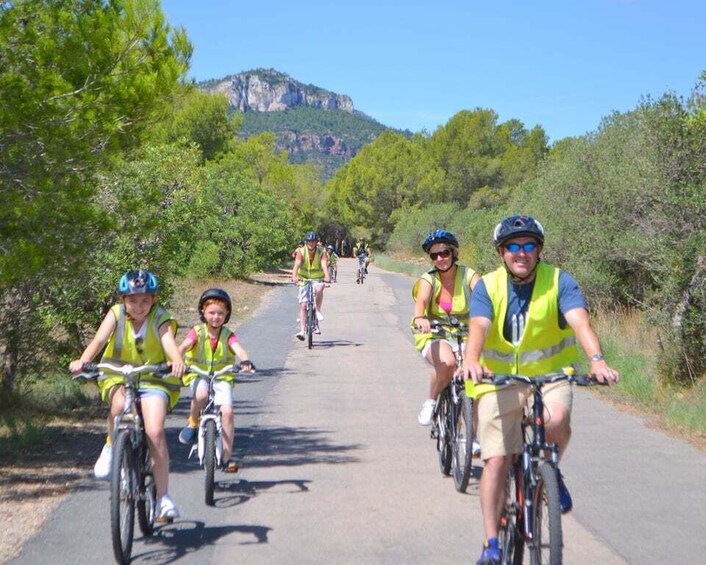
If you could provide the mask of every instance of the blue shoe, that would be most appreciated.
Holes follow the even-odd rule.
[[[183,428],[179,434],[179,442],[185,445],[190,445],[195,441],[197,434],[197,428],[187,426]]]
[[[497,538],[491,538],[484,543],[484,547],[481,556],[476,565],[502,565],[502,551],[499,546],[499,542]]]
[[[557,468],[557,473],[558,481],[560,504],[561,510],[563,514],[570,512],[572,509],[573,505],[571,496],[564,482],[563,477],[559,470]]]

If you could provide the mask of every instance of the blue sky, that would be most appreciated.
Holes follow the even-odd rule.
[[[706,67],[706,0],[359,0],[304,0],[294,1],[162,0],[162,6],[171,25],[185,27],[195,49],[190,76],[199,81],[259,68],[274,68],[299,81],[351,96],[356,109],[393,128],[432,132],[461,110],[480,107],[494,110],[502,121],[519,118],[528,128],[541,124],[552,141],[597,130],[604,116],[634,109],[644,95],[657,98],[668,91],[687,98]]]

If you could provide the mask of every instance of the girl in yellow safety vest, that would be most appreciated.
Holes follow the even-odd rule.
[[[164,521],[179,517],[179,511],[168,493],[169,455],[164,428],[167,413],[178,401],[184,364],[175,341],[176,321],[166,310],[156,304],[158,281],[153,274],[145,270],[131,270],[121,277],[117,288],[123,302],[112,307],[106,315],[95,335],[78,360],[71,362],[70,370],[76,374],[102,350],[104,351],[101,361],[121,365],[129,364],[134,366],[170,362],[172,371],[170,377],[161,379],[147,375],[142,376],[138,390],[147,440],[149,445],[157,493],[157,520]],[[94,475],[99,479],[109,478],[112,460],[112,435],[115,417],[122,413],[124,406],[123,377],[105,372],[99,381],[102,399],[110,405],[110,412],[107,419],[108,435],[100,456],[94,467]]]
[[[234,332],[225,326],[231,317],[232,305],[230,296],[223,289],[213,288],[202,293],[198,303],[198,311],[202,323],[192,328],[179,347],[180,352],[184,354],[188,365],[197,365],[200,369],[217,371],[235,362],[237,357],[243,370],[254,372],[255,368]],[[234,377],[232,373],[225,373],[214,382],[215,403],[220,409],[222,419],[223,455],[223,471],[231,473],[237,472],[238,466],[232,456],[232,450],[234,437],[233,404],[233,395]],[[179,434],[179,441],[187,445],[193,443],[196,438],[200,412],[208,401],[208,383],[202,379],[197,379],[195,373],[190,373],[184,376],[184,386],[191,386],[193,397],[191,403],[188,424]]]

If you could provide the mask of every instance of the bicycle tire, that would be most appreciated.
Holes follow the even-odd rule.
[[[453,456],[453,473],[454,485],[457,491],[462,493],[466,492],[470,478],[472,474],[472,463],[473,453],[472,446],[474,438],[473,429],[473,400],[467,396],[462,392],[459,398],[459,402],[454,404],[455,416],[455,423],[452,434]]]
[[[437,439],[437,446],[440,470],[443,475],[447,476],[451,473],[452,459],[451,431],[450,418],[451,403],[448,388],[445,388],[440,395],[435,413],[435,417],[437,421],[438,434]]]
[[[136,470],[130,434],[130,430],[121,430],[115,437],[113,444],[113,455],[111,467],[110,504],[111,526],[111,533],[114,555],[117,562],[123,564],[130,563],[134,531]]]
[[[561,565],[563,557],[562,553],[563,545],[562,534],[561,511],[557,473],[556,468],[548,462],[540,463],[537,472],[537,482],[533,492],[533,541],[530,547],[530,561],[532,565]]]
[[[521,491],[517,478],[523,476],[519,463],[515,462],[511,465],[506,482],[506,499],[502,510],[498,537],[503,557],[502,561],[504,565],[522,565],[524,556],[523,517],[518,495]]]
[[[212,419],[205,421],[205,430],[204,447],[205,451],[204,456],[205,480],[204,484],[205,490],[205,504],[209,506],[214,506],[214,499],[216,456],[216,422]]]
[[[150,454],[145,440],[143,444],[143,452],[139,484],[139,497],[137,501],[137,512],[139,527],[144,536],[148,537],[152,535],[154,531],[157,508],[156,507],[156,485],[152,471],[151,464]]]
[[[306,314],[307,318],[306,322],[307,330],[307,344],[309,349],[312,349],[313,345],[313,335],[315,324],[317,323],[316,318],[316,314],[315,309],[313,303],[309,302],[307,306],[307,310]]]

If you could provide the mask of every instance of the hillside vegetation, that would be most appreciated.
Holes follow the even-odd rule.
[[[548,229],[543,258],[567,269],[578,278],[596,311],[640,312],[654,333],[659,350],[650,379],[657,386],[676,386],[688,393],[703,385],[706,368],[706,219],[706,111],[700,83],[687,101],[670,94],[638,102],[633,111],[607,116],[594,132],[549,145],[541,125],[529,129],[516,119],[500,122],[493,109],[462,110],[434,132],[410,136],[388,130],[369,130],[337,112],[294,111],[264,116],[230,113],[227,97],[205,93],[185,81],[192,49],[185,32],[168,27],[157,1],[99,3],[20,0],[0,3],[0,152],[0,189],[5,198],[0,213],[0,353],[3,369],[0,403],[9,403],[56,375],[63,382],[68,361],[77,355],[115,297],[116,281],[125,270],[141,267],[154,271],[161,281],[161,301],[168,305],[175,283],[183,277],[222,279],[247,277],[252,272],[290,260],[291,249],[306,230],[315,229],[340,248],[353,237],[368,236],[374,247],[402,257],[420,257],[419,243],[430,229],[446,227],[460,235],[464,260],[484,272],[498,264],[489,239],[494,225],[505,215],[522,212],[535,215]],[[337,133],[340,127],[363,146],[322,185],[320,164],[290,162],[288,153],[278,150],[277,127],[305,131],[313,120]],[[369,128],[383,127],[364,119]]]
[[[302,107],[289,109],[278,112],[259,112],[249,111],[242,113],[242,125],[238,133],[242,139],[265,132],[274,132],[276,137],[275,142],[276,150],[286,152],[289,156],[290,162],[298,164],[311,163],[322,166],[324,179],[330,178],[341,166],[352,158],[365,145],[371,142],[388,128],[369,118],[341,110],[323,111],[319,109]]]

